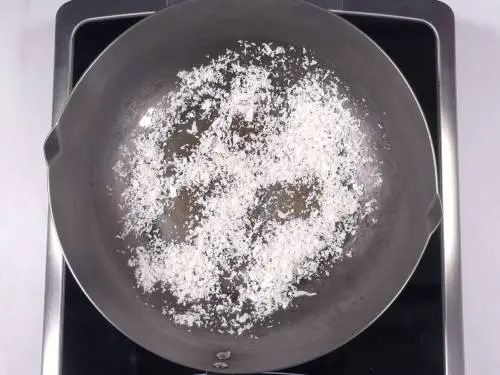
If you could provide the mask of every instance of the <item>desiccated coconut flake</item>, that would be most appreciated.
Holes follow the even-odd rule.
[[[358,119],[347,108],[350,100],[340,93],[339,81],[332,72],[321,68],[319,63],[307,50],[241,41],[238,48],[211,59],[209,63],[178,73],[179,85],[156,105],[146,111],[133,138],[133,151],[122,152],[123,157],[113,169],[126,186],[120,200],[124,209],[122,237],[148,238],[146,243],[133,249],[129,265],[134,268],[137,284],[143,293],[165,292],[174,297],[177,303],[164,303],[163,312],[179,325],[202,327],[222,333],[241,334],[260,324],[267,326],[273,313],[291,306],[296,297],[311,297],[317,294],[297,289],[301,281],[329,275],[325,267],[352,255],[345,245],[349,237],[355,234],[360,221],[376,209],[376,200],[372,193],[380,187],[382,180],[368,149],[369,143]],[[178,220],[178,206],[184,207],[182,220],[174,225],[174,229],[182,227],[182,235],[166,235],[160,230],[166,222]],[[170,149],[171,145],[186,137],[183,133],[197,139]],[[360,178],[361,172],[373,178]]]

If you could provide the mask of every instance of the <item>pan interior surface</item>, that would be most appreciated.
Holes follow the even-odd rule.
[[[159,13],[140,23],[120,38],[98,59],[77,86],[60,119],[58,133],[62,151],[50,164],[51,205],[67,262],[83,289],[101,312],[124,333],[148,349],[166,358],[200,369],[212,370],[217,351],[232,350],[229,373],[245,373],[287,367],[326,353],[341,345],[366,327],[398,294],[419,260],[432,227],[428,221],[428,212],[437,198],[433,153],[424,118],[410,89],[390,60],[358,30],[336,17],[304,3],[292,1],[261,1],[245,2],[225,0],[200,1],[192,0]],[[304,45],[315,52],[319,59],[336,71],[349,86],[353,96],[365,99],[368,116],[365,121],[373,139],[381,145],[390,144],[390,148],[380,147],[376,154],[383,162],[384,189],[380,197],[376,225],[368,225],[353,245],[360,255],[335,267],[329,279],[315,281],[311,287],[320,297],[309,299],[291,312],[280,313],[276,318],[282,324],[255,332],[259,339],[221,335],[205,330],[186,331],[169,323],[158,310],[144,305],[134,290],[134,278],[124,259],[115,250],[124,246],[115,236],[119,231],[119,200],[106,192],[106,186],[115,185],[116,181],[110,172],[116,161],[119,146],[126,142],[142,113],[175,83],[177,72],[204,62],[205,56],[232,46],[237,40],[272,41],[278,44]],[[383,137],[378,127],[382,122],[384,129]]]

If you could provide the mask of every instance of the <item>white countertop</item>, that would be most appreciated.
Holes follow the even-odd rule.
[[[2,133],[0,151],[2,210],[0,216],[0,230],[2,243],[0,269],[0,375],[32,375],[40,373],[47,215],[46,172],[41,146],[50,126],[52,93],[54,23],[56,11],[65,0],[25,0],[21,1],[1,1],[0,13],[4,19],[0,26],[0,114]],[[460,172],[460,190],[466,374],[497,375],[500,370],[500,356],[497,348],[500,335],[500,301],[495,300],[500,286],[500,247],[496,238],[500,231],[500,204],[497,200],[500,183],[500,118],[497,114],[500,107],[500,0],[445,0],[455,11],[457,34],[457,68]]]

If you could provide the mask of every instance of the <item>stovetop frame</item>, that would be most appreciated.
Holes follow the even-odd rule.
[[[374,2],[365,0],[308,0],[334,12],[412,20],[422,22],[429,26],[435,34],[437,42],[438,103],[440,124],[439,131],[439,143],[440,162],[438,166],[438,172],[441,177],[440,189],[443,211],[443,219],[441,225],[443,258],[443,316],[445,359],[445,375],[464,375],[462,308],[458,187],[457,126],[456,105],[455,60],[455,25],[453,12],[448,6],[438,0],[379,0]],[[143,0],[139,2],[132,0],[110,0],[103,2],[80,0],[73,0],[62,5],[56,16],[54,74],[52,124],[56,123],[63,109],[70,92],[72,79],[71,64],[73,56],[73,37],[80,26],[91,21],[134,16],[146,16],[171,4],[177,0]],[[60,375],[63,313],[64,279],[64,259],[52,218],[49,212],[48,222],[44,322],[42,356],[42,375]]]

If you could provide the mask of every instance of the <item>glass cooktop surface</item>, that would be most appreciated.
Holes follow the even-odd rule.
[[[290,369],[280,369],[282,373],[318,375],[444,375],[444,361],[442,299],[441,234],[439,228],[431,239],[421,262],[404,291],[379,319],[358,336],[340,348],[320,358]],[[70,272],[66,269],[64,286],[62,342],[62,375],[108,375],[112,374],[129,375],[187,375],[200,374],[199,370],[183,367],[159,357],[136,344],[113,327],[94,307],[79,288]],[[411,85],[425,113],[432,135],[434,144],[437,149],[438,117],[436,39],[431,29],[421,22],[363,15],[341,15],[372,38],[396,63]],[[108,19],[88,22],[81,26],[74,35],[73,46],[72,76],[74,85],[89,65],[106,46],[127,29],[143,18],[135,17]]]

